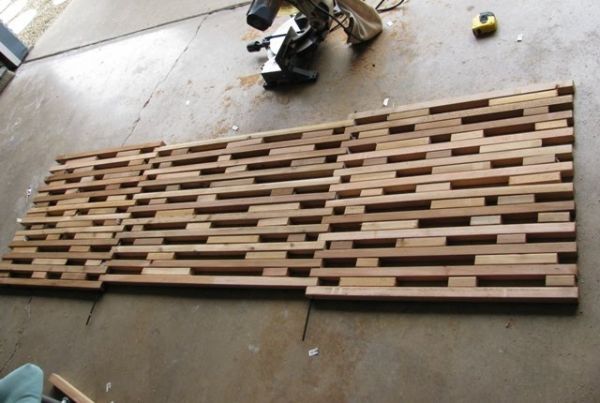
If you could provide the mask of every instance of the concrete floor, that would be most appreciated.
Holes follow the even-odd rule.
[[[257,35],[244,25],[245,8],[217,12],[25,64],[0,98],[0,246],[4,251],[29,203],[25,193],[30,184],[35,191],[56,154],[161,139],[171,143],[233,134],[232,124],[242,133],[345,118],[351,111],[379,108],[384,97],[398,104],[571,78],[576,82],[576,173],[581,301],[578,307],[480,304],[376,303],[319,302],[312,305],[304,342],[303,334],[309,303],[299,294],[234,290],[110,288],[102,295],[0,289],[0,376],[24,362],[35,361],[48,372],[59,372],[99,402],[204,401],[274,401],[349,402],[424,401],[577,402],[600,401],[600,274],[595,265],[600,260],[598,204],[600,82],[600,39],[595,21],[600,17],[600,9],[593,0],[543,2],[509,0],[479,4],[471,0],[413,1],[383,18],[393,23],[371,46],[357,53],[345,45],[339,30],[320,49],[317,67],[322,75],[318,84],[265,93],[256,75],[261,61],[259,54],[246,54],[245,43]],[[173,16],[158,8],[159,16],[141,0],[127,2],[75,0],[36,47],[38,55],[50,55],[63,47],[80,46],[169,21]],[[495,36],[476,42],[469,30],[472,15],[490,8],[499,16],[500,28]],[[200,2],[180,1],[177,17],[199,13]],[[80,30],[80,42],[57,43],[55,38],[68,37],[74,28]],[[103,20],[113,8],[118,15],[139,17]],[[320,356],[309,359],[307,349],[319,346]],[[81,14],[76,28],[72,22],[78,9]]]

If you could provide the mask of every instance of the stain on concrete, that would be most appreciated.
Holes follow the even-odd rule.
[[[258,84],[261,78],[261,74],[255,74],[251,75],[242,77],[238,77],[238,78],[241,88],[246,89]]]

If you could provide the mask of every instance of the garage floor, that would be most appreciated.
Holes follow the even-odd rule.
[[[344,44],[340,29],[321,46],[317,67],[321,74],[318,84],[269,92],[264,91],[257,75],[262,55],[246,53],[245,43],[259,37],[244,24],[246,8],[221,9],[237,1],[73,1],[40,41],[0,99],[0,245],[3,253],[28,206],[27,187],[37,188],[56,154],[163,139],[170,143],[235,134],[233,124],[243,133],[342,119],[351,111],[379,108],[386,96],[393,105],[573,78],[576,84],[576,174],[581,302],[578,307],[482,304],[313,302],[312,306],[299,294],[234,290],[175,289],[110,287],[104,295],[0,289],[0,377],[25,362],[37,362],[47,373],[58,372],[99,402],[208,401],[380,402],[391,401],[600,401],[600,294],[599,203],[600,63],[600,38],[596,24],[600,11],[595,1],[545,1],[544,8],[536,1],[409,0],[399,10],[384,15],[385,32],[368,47],[357,52]],[[490,8],[499,17],[500,29],[493,37],[477,42],[469,31],[473,14]],[[309,359],[307,350],[318,346],[321,355]]]

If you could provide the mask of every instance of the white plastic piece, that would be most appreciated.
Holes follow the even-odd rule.
[[[308,350],[308,356],[311,357],[318,356],[319,354],[319,348],[317,347]]]
[[[389,102],[389,98],[385,98],[383,101],[383,106],[386,107],[388,106]]]

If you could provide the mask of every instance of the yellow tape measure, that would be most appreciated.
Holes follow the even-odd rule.
[[[491,12],[482,12],[473,18],[472,23],[472,30],[475,36],[478,37],[488,35],[496,31],[497,27],[497,20],[495,15]]]

